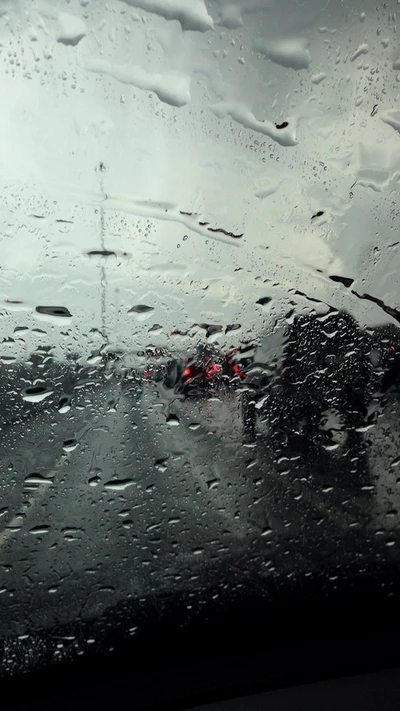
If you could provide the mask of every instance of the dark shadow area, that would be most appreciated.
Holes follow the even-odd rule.
[[[98,620],[82,625],[79,631],[83,647],[88,639],[93,639],[92,649],[81,659],[75,655],[55,664],[53,654],[57,641],[70,637],[73,628],[61,628],[43,635],[41,646],[38,638],[32,649],[43,650],[42,663],[46,668],[24,676],[1,682],[3,709],[12,701],[12,708],[23,708],[27,702],[31,708],[46,709],[55,703],[60,709],[82,704],[87,708],[106,708],[107,704],[128,702],[137,709],[177,709],[227,698],[396,666],[400,663],[398,644],[399,620],[398,610],[400,586],[398,573],[386,566],[365,573],[354,568],[354,575],[333,583],[322,573],[313,579],[271,585],[262,592],[247,583],[234,595],[225,585],[189,596],[161,597],[119,605]],[[136,623],[134,636],[129,636],[129,627]]]

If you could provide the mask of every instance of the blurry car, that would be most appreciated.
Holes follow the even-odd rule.
[[[180,359],[172,359],[167,365],[164,372],[163,383],[165,388],[185,397],[193,397],[207,395],[216,387],[226,384],[237,384],[247,378],[246,368],[248,359],[238,358],[238,349],[233,349],[224,355],[216,347],[200,344],[194,354]]]

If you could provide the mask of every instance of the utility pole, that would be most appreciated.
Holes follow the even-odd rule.
[[[106,290],[107,282],[105,264],[105,260],[101,258],[100,269],[100,287],[101,309],[101,329],[102,335],[106,343],[108,343],[108,337],[106,333]],[[100,162],[98,169],[99,173],[100,191],[103,196],[103,198],[100,203],[100,239],[101,251],[105,253],[105,220],[104,201],[108,198],[104,190],[104,175],[106,168],[104,163]]]

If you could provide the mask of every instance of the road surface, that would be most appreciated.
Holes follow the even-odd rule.
[[[12,422],[3,415],[0,455],[0,628],[3,637],[97,616],[122,600],[182,589],[189,589],[233,575],[235,580],[255,569],[265,582],[272,575],[288,575],[323,565],[349,564],[355,555],[373,555],[369,540],[381,547],[379,555],[394,556],[399,492],[395,474],[397,409],[383,417],[374,430],[362,435],[366,453],[342,458],[328,452],[322,455],[276,451],[264,441],[244,445],[238,399],[235,393],[220,389],[208,400],[167,402],[154,383],[137,384],[128,377],[115,374],[100,377],[76,389],[69,409],[43,405],[29,417]],[[357,468],[368,468],[367,485],[355,494],[348,485]]]

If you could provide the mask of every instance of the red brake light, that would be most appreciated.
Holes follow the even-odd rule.
[[[189,377],[191,374],[191,370],[188,366],[183,372],[183,377]]]
[[[208,365],[204,368],[204,372],[205,376],[208,380],[211,380],[215,375],[217,373],[220,371],[221,367],[219,364],[215,363],[214,364]]]

